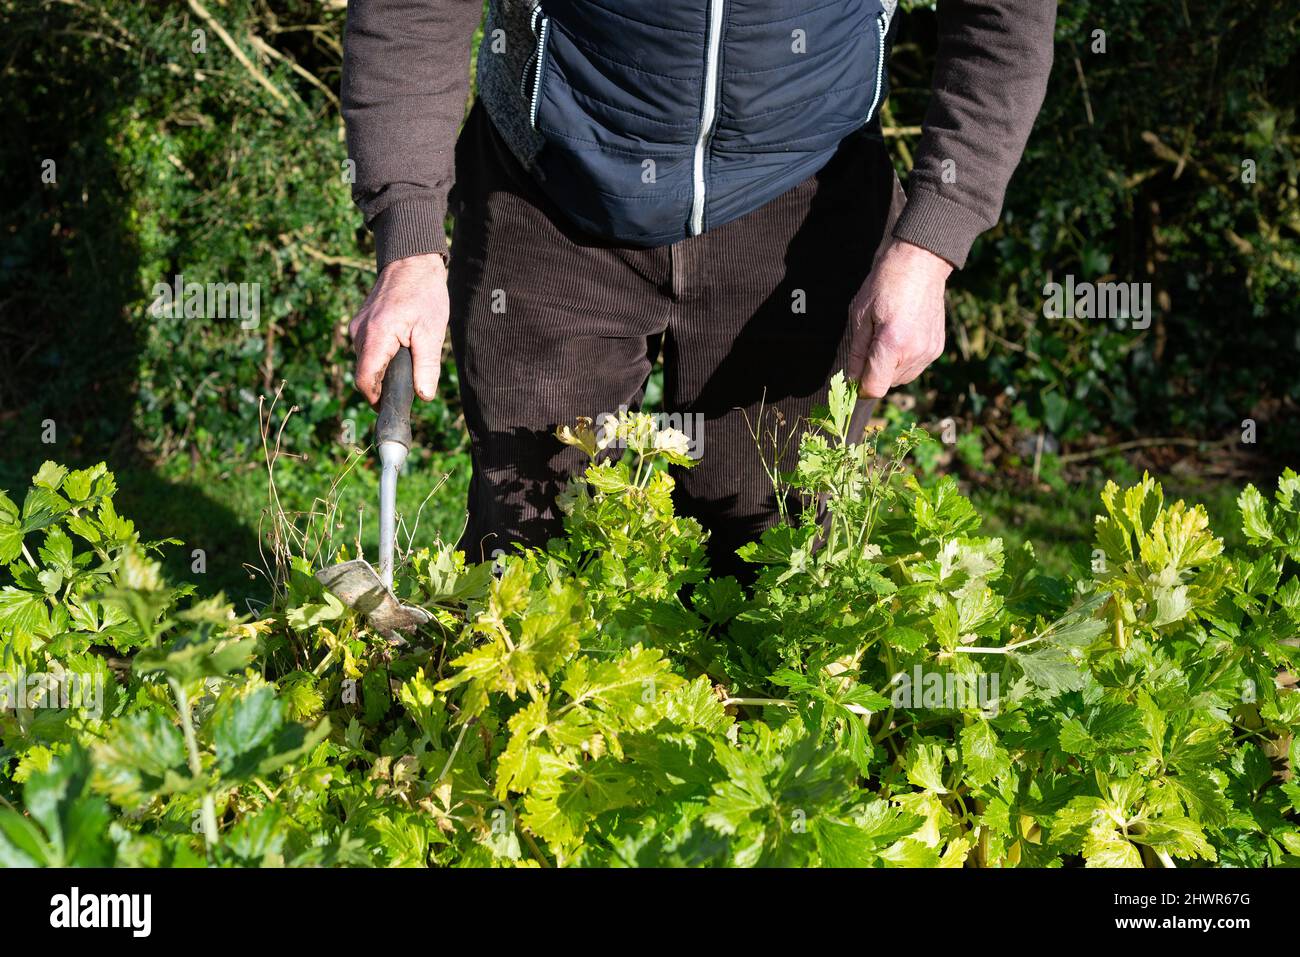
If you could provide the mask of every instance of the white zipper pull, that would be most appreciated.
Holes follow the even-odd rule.
[[[886,33],[887,32],[897,9],[898,0],[881,0],[883,11],[883,21]]]

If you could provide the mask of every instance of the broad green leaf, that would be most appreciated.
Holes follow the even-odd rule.
[[[91,765],[88,754],[78,746],[56,758],[48,770],[34,773],[23,787],[24,803],[31,818],[44,832],[48,845],[47,862],[54,866],[102,867],[112,863],[114,852],[108,837],[109,811],[103,800],[89,793]]]
[[[996,777],[1010,769],[1010,756],[1006,749],[1000,745],[997,734],[986,720],[977,720],[962,729],[960,734],[961,756],[966,768],[966,778],[973,787],[981,787],[992,782]]]
[[[1253,484],[1248,484],[1238,497],[1237,504],[1241,514],[1242,528],[1247,540],[1254,544],[1265,544],[1275,540],[1275,535],[1268,516],[1268,509],[1263,497]]]
[[[113,723],[105,737],[93,747],[97,785],[114,803],[130,808],[146,804],[158,796],[189,790],[194,786],[187,764],[187,756],[182,735],[166,716],[156,710],[132,714]]]
[[[23,537],[20,515],[17,506],[4,492],[0,492],[0,564],[7,564],[20,556]]]
[[[257,638],[238,639],[204,638],[197,632],[174,642],[166,649],[146,649],[138,653],[133,662],[133,669],[142,674],[162,672],[184,683],[206,677],[225,677],[244,668],[251,659],[257,645]]]
[[[57,862],[51,859],[51,852],[40,829],[29,819],[16,811],[5,808],[0,810],[0,868],[28,868],[54,866]]]
[[[52,524],[69,510],[69,503],[55,491],[44,487],[34,487],[29,490],[24,502],[22,514],[22,532],[27,533],[39,530]]]
[[[67,468],[48,459],[41,466],[32,479],[33,486],[56,492],[67,473]]]
[[[217,708],[212,721],[212,737],[219,765],[224,773],[230,774],[249,752],[258,751],[257,760],[261,757],[260,748],[272,739],[283,723],[283,709],[270,686],[261,686],[248,694],[227,699]],[[245,762],[246,766],[255,762]]]
[[[1054,646],[1035,646],[1033,651],[1013,651],[1010,656],[1022,669],[1025,676],[1044,697],[1052,698],[1066,691],[1076,691],[1082,688],[1085,680],[1083,671],[1079,663],[1065,650]]]
[[[811,830],[815,838],[822,866],[836,868],[863,868],[873,866],[881,860],[878,843],[867,830],[854,824],[827,817],[816,817],[811,824]]]
[[[7,637],[15,635],[30,636],[48,636],[52,633],[48,607],[43,595],[21,590],[13,586],[0,587],[0,633]]]
[[[1099,826],[1090,830],[1083,843],[1083,853],[1087,868],[1139,868],[1143,866],[1139,849],[1111,827]]]
[[[938,743],[928,742],[913,743],[907,765],[907,778],[916,787],[939,794],[947,794],[947,788],[943,785],[942,775],[944,760],[942,747]]]

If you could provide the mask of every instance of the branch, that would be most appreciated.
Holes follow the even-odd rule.
[[[1157,438],[1144,438],[1101,447],[1091,450],[1061,455],[1058,460],[1063,464],[1088,460],[1114,453],[1149,447],[1187,447],[1198,448],[1203,442],[1192,438],[1177,437]]]
[[[249,42],[263,54],[287,63],[290,69],[305,79],[318,89],[322,91],[336,108],[340,108],[340,101],[333,91],[321,80],[303,67],[293,58],[276,49],[254,34],[249,34]]]
[[[253,77],[282,107],[289,107],[289,100],[251,61],[221,24],[212,16],[199,0],[188,0],[188,5],[219,37],[238,61]]]
[[[336,265],[371,272],[377,271],[375,263],[350,257],[331,255],[300,241],[297,245],[308,257],[329,265]]]

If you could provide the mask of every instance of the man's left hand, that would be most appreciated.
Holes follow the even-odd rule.
[[[889,239],[889,245],[880,256],[849,308],[853,328],[848,369],[860,379],[859,395],[864,398],[882,398],[890,388],[909,383],[942,354],[945,338],[944,293],[947,279],[953,268],[947,261],[922,248],[898,239]]]

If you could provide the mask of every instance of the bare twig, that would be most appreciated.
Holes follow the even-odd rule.
[[[340,108],[340,101],[334,92],[322,81],[309,71],[304,68],[293,58],[285,54],[267,43],[255,34],[249,34],[249,41],[258,51],[274,59],[284,62],[296,73],[325,94],[328,99],[336,108]]]
[[[1086,78],[1080,58],[1075,54],[1074,62],[1080,83],[1085,109],[1087,119],[1090,126],[1095,125],[1094,120],[1094,115],[1087,86]]]
[[[324,252],[304,242],[300,242],[296,245],[308,256],[320,262],[330,265],[336,265],[369,272],[376,272],[376,265],[372,262],[344,256],[335,256]]]
[[[283,107],[289,107],[289,100],[248,57],[225,29],[212,15],[199,0],[188,0],[188,5],[218,36],[236,59],[265,90]]]
[[[1184,437],[1150,437],[1123,442],[1090,450],[1060,455],[1059,460],[1062,464],[1089,460],[1115,453],[1150,447],[1189,447],[1196,448],[1203,444],[1200,440]]]

